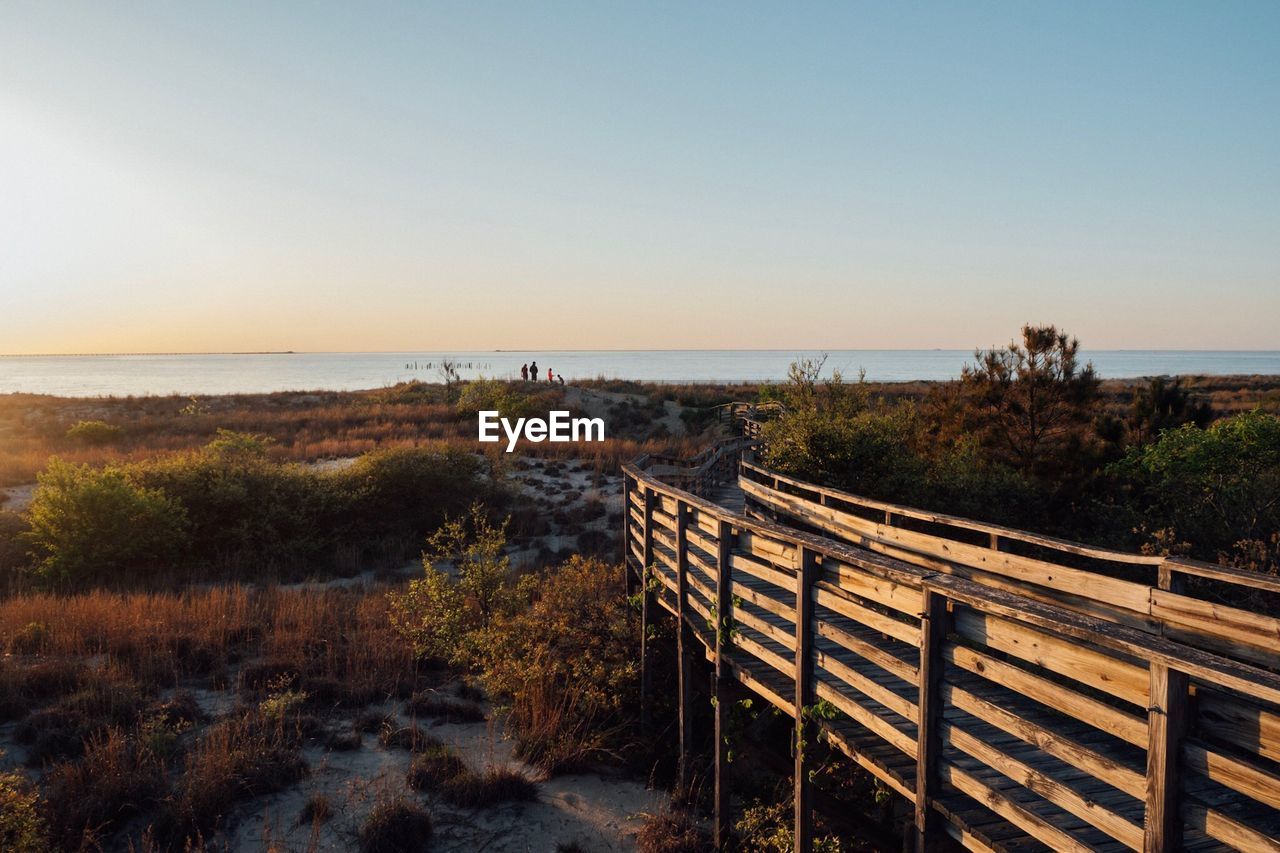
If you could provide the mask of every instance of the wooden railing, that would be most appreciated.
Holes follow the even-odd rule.
[[[1280,677],[1263,666],[1277,664],[1275,622],[1262,614],[1195,604],[1171,589],[1050,562],[999,549],[1003,541],[1044,548],[1060,543],[1016,531],[960,528],[992,536],[981,556],[958,538],[925,546],[905,528],[885,523],[873,531],[833,513],[857,514],[842,496],[794,481],[761,482],[770,473],[748,462],[739,481],[752,504],[786,516],[793,524],[735,514],[658,475],[662,468],[700,468],[748,445],[740,439],[693,467],[647,457],[625,466],[625,549],[648,622],[662,607],[679,619],[682,774],[687,771],[693,658],[704,655],[715,667],[716,827],[720,845],[728,842],[729,809],[723,716],[732,685],[743,685],[795,719],[796,850],[807,850],[812,829],[807,759],[816,731],[913,805],[916,845],[923,850],[945,832],[968,848],[980,850],[1280,850]],[[1134,566],[1166,575],[1202,567],[1134,562]],[[642,692],[648,696],[648,630],[642,645]],[[916,521],[949,524],[957,520],[936,516]],[[832,526],[825,536],[799,528],[810,527]],[[814,500],[797,500],[806,487]]]

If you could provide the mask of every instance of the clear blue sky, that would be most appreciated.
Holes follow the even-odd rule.
[[[1280,307],[1280,2],[1169,3],[489,4],[4,2],[0,7],[0,352],[662,347],[970,347],[1007,341],[1023,321],[1059,323],[1092,348],[1278,348]]]

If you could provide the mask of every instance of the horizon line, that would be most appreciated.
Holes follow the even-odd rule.
[[[1003,348],[1004,344],[987,347],[773,347],[669,347],[647,348],[531,348],[408,350],[237,350],[215,351],[132,351],[110,352],[34,352],[0,353],[0,358],[81,358],[149,356],[297,355],[396,355],[465,353],[476,354],[550,353],[703,352],[744,352],[767,353],[808,352],[969,352],[991,348]],[[1198,353],[1280,353],[1280,349],[1223,348],[1121,347],[1082,347],[1083,353],[1128,352]]]

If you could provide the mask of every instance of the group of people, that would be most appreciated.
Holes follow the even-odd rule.
[[[538,381],[539,377],[539,369],[536,361],[522,365],[521,371],[522,379],[526,381]],[[555,376],[551,368],[546,368],[546,382],[559,382],[560,385],[564,386],[564,379],[563,375]]]

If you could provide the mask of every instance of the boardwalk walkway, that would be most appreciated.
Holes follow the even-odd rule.
[[[723,442],[683,467],[678,460],[642,458],[625,467],[626,553],[636,578],[646,566],[658,587],[645,597],[646,620],[665,609],[681,621],[681,709],[688,708],[690,658],[703,655],[717,670],[717,693],[736,682],[796,719],[798,743],[813,743],[814,729],[913,805],[918,849],[932,848],[943,833],[974,850],[1280,850],[1280,678],[1275,674],[1280,623],[1268,616],[1185,595],[1185,580],[1280,594],[1280,583],[1197,563],[1120,554],[875,502],[783,478],[739,458],[749,441]],[[797,849],[807,849],[811,812],[804,749],[797,749]],[[730,808],[724,738],[717,737],[717,829],[726,843]],[[682,710],[682,751],[691,740],[688,713]]]

